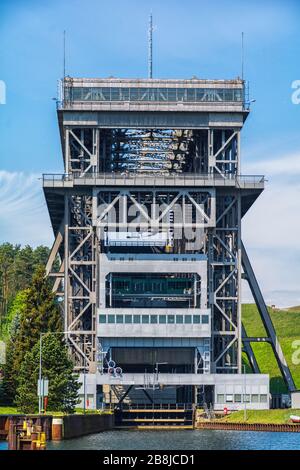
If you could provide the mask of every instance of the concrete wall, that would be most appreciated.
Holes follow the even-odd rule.
[[[85,435],[113,429],[114,425],[114,414],[88,414],[86,415],[71,415],[63,417],[63,438],[66,439],[78,437]]]
[[[201,279],[201,309],[207,309],[207,260],[205,259],[199,260],[195,257],[196,262],[187,256],[187,261],[183,261],[181,260],[175,261],[176,257],[171,255],[167,261],[165,257],[159,257],[159,255],[153,255],[153,259],[132,256],[132,260],[128,257],[120,255],[120,259],[111,259],[105,254],[100,254],[99,257],[99,309],[105,313],[106,284],[106,277],[108,273],[159,273],[197,273]],[[134,308],[133,308],[131,313],[135,313]],[[118,309],[121,314],[123,309]]]
[[[296,391],[291,393],[291,407],[295,409],[300,409],[300,391]]]

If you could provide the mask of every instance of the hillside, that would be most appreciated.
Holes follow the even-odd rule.
[[[274,309],[276,310],[269,309],[270,314],[286,359],[291,371],[297,388],[300,388],[300,364],[292,364],[292,355],[297,350],[293,346],[293,341],[300,341],[300,307],[295,307],[290,309],[284,310]],[[282,378],[271,347],[268,343],[252,343],[252,347],[255,354],[259,366],[262,373],[270,373],[270,378],[271,392],[276,393],[282,393],[286,392],[286,387]],[[248,336],[265,336],[266,332],[262,323],[255,304],[244,304],[242,307],[242,320],[246,329]],[[248,365],[248,360],[244,357],[244,362]],[[300,351],[298,357],[300,362]],[[300,342],[297,348],[300,349]]]

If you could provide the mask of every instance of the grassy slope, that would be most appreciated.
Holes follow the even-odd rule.
[[[295,351],[293,347],[293,342],[300,339],[300,309],[295,309],[270,311],[271,317],[287,362],[290,368],[297,388],[300,388],[300,365],[292,364],[292,356]],[[262,373],[269,373],[271,381],[271,391],[274,393],[283,393],[287,391],[274,357],[271,346],[267,343],[252,343],[252,347]],[[242,319],[248,336],[265,336],[266,333],[255,305],[251,304],[245,304],[242,308]],[[244,358],[246,365],[248,361]],[[300,360],[300,353],[298,357]],[[300,342],[298,347],[300,347]]]
[[[272,410],[247,410],[247,418],[244,422],[244,411],[238,411],[231,414],[221,419],[222,421],[231,422],[241,422],[254,423],[267,424],[265,423],[279,424],[290,423],[290,415],[300,415],[300,410],[292,409],[294,410],[286,409],[276,409]]]

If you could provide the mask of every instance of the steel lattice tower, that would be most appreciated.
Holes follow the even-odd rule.
[[[260,375],[251,346],[256,339],[247,337],[241,321],[241,276],[248,280],[268,335],[257,340],[270,342],[289,390],[294,390],[294,384],[241,239],[241,219],[264,189],[263,176],[241,176],[240,133],[250,110],[244,100],[244,80],[170,80],[78,79],[67,77],[62,82],[62,95],[58,105],[58,116],[64,160],[65,171],[64,175],[44,175],[43,186],[55,237],[46,272],[55,278],[54,290],[63,301],[65,328],[76,371],[88,373],[90,395],[103,397],[108,386],[119,402],[133,395],[133,384],[139,385],[150,400],[146,384],[150,382],[175,389],[175,393],[157,392],[157,400],[182,401],[200,401],[202,392],[209,395],[208,401],[216,407],[232,406],[227,397],[268,396],[268,376]],[[243,347],[247,354],[255,373],[246,378],[250,392],[241,394]],[[52,265],[58,255],[61,261],[59,273],[52,272]],[[109,365],[110,360],[123,368],[122,373]],[[239,408],[241,402],[233,398],[232,404]],[[268,406],[262,397],[261,407]]]

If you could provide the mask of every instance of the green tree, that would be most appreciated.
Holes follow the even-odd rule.
[[[32,275],[39,265],[45,266],[49,253],[49,248],[44,246],[39,246],[34,249],[27,245],[23,248],[19,245],[14,245],[10,243],[4,243],[0,245],[0,337],[5,334],[7,317],[9,314],[10,307],[18,291],[23,290],[29,287],[31,283]],[[57,269],[57,259],[54,268]]]
[[[67,348],[63,340],[62,335],[56,335],[46,334],[42,340],[42,376],[49,379],[48,407],[48,411],[59,411],[69,413],[73,413],[78,400],[78,392],[80,385],[78,382],[78,375],[74,375],[73,370],[73,364],[68,355]],[[19,410],[26,413],[38,412],[37,384],[39,372],[40,345],[38,341],[31,351],[27,352],[21,365],[19,373],[18,385],[16,397],[16,403]]]
[[[4,369],[4,378],[1,382],[0,391],[0,403],[4,405],[8,405],[13,403],[13,399],[15,394],[16,386],[16,376],[15,372],[13,368],[14,362],[14,353],[15,349],[14,347],[17,336],[19,331],[20,324],[21,308],[20,311],[16,312],[11,322],[9,330],[10,335],[9,337],[9,341],[7,341],[6,354],[6,363]]]
[[[22,293],[18,299],[19,316],[17,325],[13,325],[15,331],[11,331],[11,336],[8,342],[7,353],[7,362],[4,373],[4,388],[6,392],[6,397],[9,397],[11,402],[13,402],[18,384],[19,370],[26,353],[31,350],[40,338],[40,333],[53,332],[62,331],[62,322],[60,310],[54,295],[52,292],[50,282],[45,276],[45,267],[39,266],[36,270],[32,280],[32,285]]]
[[[5,323],[3,325],[2,334],[2,338],[6,341],[8,346],[11,339],[10,337],[14,336],[16,325],[19,324],[20,318],[21,313],[23,312],[27,295],[27,288],[18,292],[15,297],[12,301],[8,310]],[[14,322],[14,319],[17,315],[17,323]],[[12,327],[12,332],[11,330]]]

